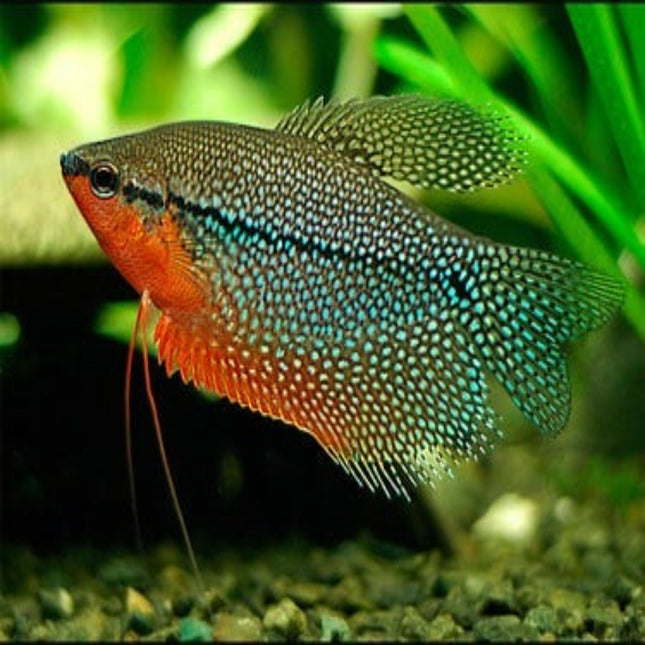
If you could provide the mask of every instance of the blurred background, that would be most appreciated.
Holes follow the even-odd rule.
[[[283,114],[308,98],[364,96],[412,91],[453,96],[505,110],[530,142],[531,171],[508,186],[470,195],[414,192],[431,209],[476,233],[507,243],[543,248],[583,260],[622,277],[628,287],[624,311],[610,325],[575,346],[572,352],[573,411],[564,435],[553,440],[540,437],[501,394],[495,398],[507,439],[488,460],[459,469],[456,480],[440,484],[437,495],[422,490],[412,505],[364,492],[340,471],[308,436],[225,402],[208,399],[152,366],[153,383],[173,472],[190,529],[198,540],[273,539],[296,532],[329,544],[364,530],[404,545],[428,547],[442,539],[437,522],[449,533],[468,527],[505,491],[531,496],[545,490],[573,498],[596,495],[619,507],[644,497],[642,420],[645,416],[644,193],[643,99],[645,88],[645,48],[637,28],[645,23],[642,6],[607,6],[589,13],[554,5],[452,5],[440,8],[391,4],[322,5],[224,4],[32,4],[0,5],[0,349],[2,464],[2,539],[46,551],[81,542],[134,546],[123,435],[123,386],[127,345],[136,309],[136,294],[107,262],[63,186],[58,161],[61,152],[79,144],[174,120],[213,119],[271,127]],[[178,534],[160,464],[137,360],[133,385],[134,453],[143,541]]]

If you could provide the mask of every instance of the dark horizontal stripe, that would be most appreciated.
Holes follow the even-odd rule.
[[[122,191],[124,197],[129,204],[138,199],[139,199],[146,203],[157,211],[164,207],[164,200],[161,194],[143,187],[134,185],[133,183],[129,182],[124,185]]]
[[[359,259],[352,254],[345,253],[341,247],[335,250],[326,245],[316,244],[293,234],[271,233],[261,228],[254,226],[239,218],[234,219],[226,217],[219,208],[211,206],[203,206],[186,200],[181,196],[169,191],[168,198],[168,203],[174,205],[180,213],[187,214],[197,219],[210,217],[214,220],[226,231],[230,232],[241,231],[252,237],[263,239],[268,244],[274,246],[278,240],[282,242],[285,249],[293,246],[302,251],[316,251],[326,258],[336,258]]]
[[[210,217],[224,230],[231,233],[238,231],[242,232],[252,237],[257,237],[264,240],[269,244],[275,244],[277,240],[277,236],[269,233],[261,228],[250,225],[246,222],[238,218],[234,219],[225,216],[221,209],[211,206],[203,206],[186,200],[181,196],[170,192],[168,196],[168,202],[176,207],[180,213],[187,214],[196,219],[204,219]],[[281,235],[280,238],[285,244],[286,249],[290,243],[304,250],[312,246],[292,235]]]

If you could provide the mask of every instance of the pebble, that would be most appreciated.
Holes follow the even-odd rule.
[[[425,599],[416,605],[416,608],[424,619],[430,622],[436,618],[441,608],[441,599],[432,597],[430,597]]]
[[[495,580],[486,585],[482,592],[482,602],[481,613],[489,616],[515,613],[517,609],[517,603],[515,603],[513,585],[508,578],[503,580]]]
[[[179,640],[182,642],[187,642],[210,641],[212,638],[212,634],[213,630],[209,624],[201,620],[189,617],[182,619],[179,625]]]
[[[528,639],[519,616],[511,615],[501,615],[481,618],[474,625],[473,630],[473,634],[476,640],[491,641],[507,641],[505,642]],[[532,633],[528,638],[535,637]]]
[[[38,596],[44,618],[49,618],[55,620],[70,618],[74,612],[74,601],[70,593],[61,587],[52,590],[46,589],[40,589]]]
[[[432,641],[436,641],[450,639],[458,639],[462,637],[464,633],[463,628],[455,622],[454,618],[449,614],[445,613],[441,613],[430,623],[430,627],[427,636],[427,640]]]
[[[307,621],[305,613],[289,598],[285,598],[277,604],[270,606],[265,613],[263,620],[263,626],[268,632],[277,634],[289,639],[295,639],[301,636],[306,631]]]
[[[221,590],[213,587],[210,587],[198,596],[195,603],[196,613],[203,619],[208,620],[226,605],[226,600]]]
[[[531,609],[544,604],[549,604],[547,589],[540,587],[539,583],[537,584],[529,584],[522,586],[516,590],[515,597],[519,608],[525,612]]]
[[[351,616],[349,620],[353,632],[363,640],[381,640],[389,635],[397,633],[397,629],[401,622],[403,611],[401,608],[394,608],[387,610],[365,611],[360,611]]]
[[[35,598],[22,596],[16,599],[13,604],[12,612],[14,620],[12,637],[16,640],[36,640],[31,635],[31,630],[38,622],[41,611]]]
[[[4,642],[9,641],[12,637],[14,631],[15,621],[12,617],[2,616],[0,619],[0,641]]]
[[[596,638],[603,640],[617,640],[619,629],[623,621],[623,617],[618,605],[614,600],[607,599],[593,598],[586,611],[585,621],[585,625],[588,631],[592,633]]]
[[[309,564],[311,568],[311,576],[314,581],[326,584],[333,585],[337,584],[350,574],[350,566],[346,559],[335,553],[329,553],[322,549],[317,548],[312,551],[309,558]]]
[[[343,618],[325,613],[320,615],[320,631],[321,629],[320,640],[323,642],[342,642],[351,640],[352,636],[351,629],[347,623]]]
[[[367,599],[376,606],[382,608],[387,608],[396,605],[400,605],[415,604],[419,598],[422,586],[421,582],[417,580],[410,581],[396,571],[376,571],[365,575],[364,580]]]
[[[443,612],[450,614],[463,627],[467,629],[471,628],[478,616],[478,609],[470,594],[468,594],[462,586],[453,586],[444,600],[442,607]]]
[[[578,635],[581,632],[584,625],[584,618],[586,603],[585,598],[580,592],[559,588],[555,588],[549,595],[550,604],[556,611],[556,629],[558,634],[567,637]]]
[[[289,594],[298,605],[304,607],[312,607],[323,600],[327,592],[327,587],[319,583],[305,582],[297,582],[292,585]]]
[[[621,630],[622,639],[626,641],[645,641],[645,593],[642,588],[637,588],[639,592],[635,593],[635,597],[625,610],[625,621]]]
[[[533,500],[522,497],[514,493],[505,493],[494,501],[484,514],[473,524],[473,534],[483,539],[495,539],[518,545],[531,543],[536,533],[538,517],[538,504]]]
[[[366,596],[365,584],[355,575],[349,575],[330,590],[327,596],[327,601],[330,606],[341,611],[346,611],[352,613],[361,610],[367,610],[372,609],[372,604]]]
[[[286,596],[290,597],[295,603],[302,607],[312,607],[322,602],[327,592],[327,587],[319,583],[292,581],[286,577],[282,577],[277,579],[271,587],[272,592],[277,600]]]
[[[530,609],[524,617],[524,624],[528,627],[534,629],[540,633],[554,633],[556,626],[556,612],[553,607],[546,605],[539,605]]]
[[[214,641],[245,642],[256,642],[262,640],[262,623],[258,617],[251,615],[240,615],[227,612],[221,612],[216,619],[215,626],[212,632],[212,637]]]
[[[97,607],[90,607],[82,611],[79,611],[67,625],[68,628],[65,640],[80,640],[96,642],[101,641],[114,641],[120,639],[122,630],[122,624],[119,618],[107,615]]]
[[[405,638],[418,641],[424,640],[429,640],[431,629],[430,625],[421,615],[415,607],[407,605],[404,609],[400,627],[401,631],[401,635]]]
[[[127,587],[125,602],[127,626],[138,634],[143,635],[151,633],[154,628],[155,611],[153,606],[149,600],[142,594],[132,587]]]

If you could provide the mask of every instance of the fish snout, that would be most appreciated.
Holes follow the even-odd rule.
[[[79,156],[78,153],[74,151],[64,153],[60,155],[60,161],[62,172],[65,177],[70,176],[87,175],[89,171],[89,166],[86,161]]]

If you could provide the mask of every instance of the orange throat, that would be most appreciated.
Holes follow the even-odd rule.
[[[156,223],[145,226],[143,220],[143,215],[134,205],[123,202],[117,196],[103,201],[93,195],[85,177],[75,176],[67,178],[68,187],[84,217],[98,240],[101,247],[121,273],[140,295],[147,291],[156,307],[163,310],[199,311],[208,302],[209,288],[205,278],[194,265],[188,244],[182,236],[178,223],[168,211],[164,212]]]

